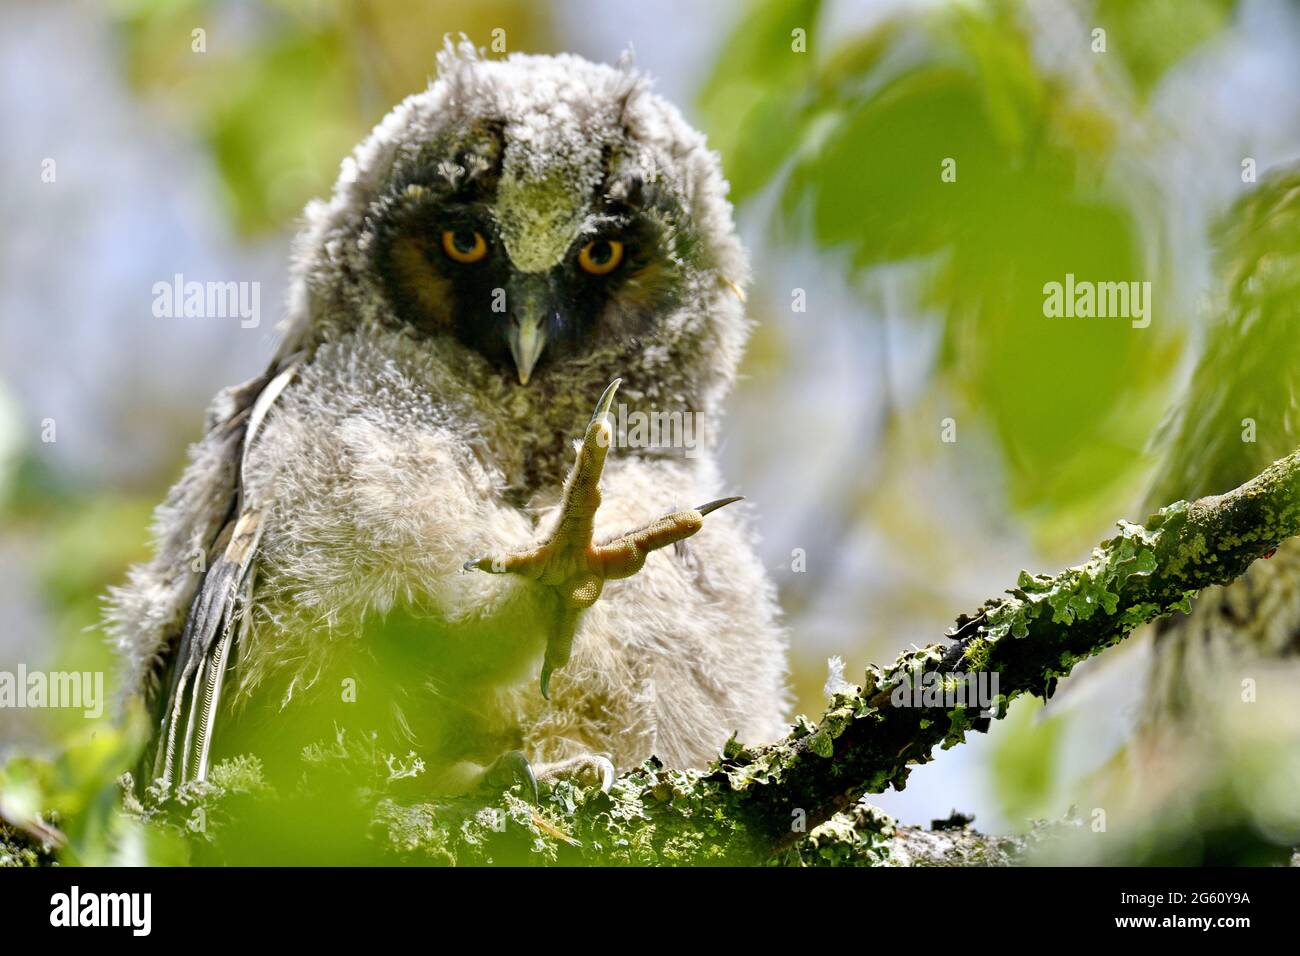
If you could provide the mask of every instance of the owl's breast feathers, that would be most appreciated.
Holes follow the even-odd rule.
[[[741,525],[723,518],[690,543],[690,552],[655,554],[636,578],[612,583],[606,600],[589,612],[573,660],[550,708],[533,692],[553,596],[529,582],[463,573],[464,556],[516,547],[534,538],[552,513],[560,485],[544,482],[522,507],[513,500],[507,474],[520,468],[509,453],[498,463],[495,450],[533,441],[486,396],[467,396],[454,362],[441,363],[403,337],[377,334],[321,347],[251,408],[248,438],[230,450],[237,458],[231,513],[175,645],[161,724],[157,777],[187,779],[206,767],[217,703],[261,699],[277,707],[336,692],[339,679],[351,677],[391,700],[414,736],[450,752],[477,752],[511,736],[533,734],[532,746],[565,757],[575,740],[637,760],[654,748],[692,763],[705,759],[734,728],[777,732],[784,702],[782,650],[769,587]],[[614,534],[683,503],[711,496],[718,479],[710,456],[700,453],[671,460],[626,455],[610,466],[598,534]],[[655,727],[655,733],[618,739],[619,727]],[[770,634],[765,645],[733,646],[742,635]],[[673,717],[659,715],[670,700],[677,704]],[[578,720],[571,707],[595,711]]]

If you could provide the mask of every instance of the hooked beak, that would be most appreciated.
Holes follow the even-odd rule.
[[[522,315],[516,315],[511,320],[507,336],[510,349],[517,371],[519,383],[526,386],[546,344],[545,316],[543,312],[530,310]]]

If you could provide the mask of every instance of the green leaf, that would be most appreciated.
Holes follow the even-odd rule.
[[[812,73],[816,48],[822,39],[814,32],[821,6],[818,0],[763,0],[752,5],[726,43],[710,77],[699,96],[698,105],[713,148],[721,152],[724,168],[732,185],[732,201],[743,201],[770,179],[799,142],[808,117],[801,105],[807,98],[807,83]],[[792,32],[801,29],[808,40],[805,52],[794,50]]]

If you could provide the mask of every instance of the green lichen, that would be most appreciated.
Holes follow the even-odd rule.
[[[0,821],[0,868],[48,866],[56,864],[57,856],[52,848],[42,845],[17,829]]]
[[[969,670],[978,672],[986,670],[988,666],[992,649],[989,641],[981,636],[972,640],[963,653],[963,657]]]

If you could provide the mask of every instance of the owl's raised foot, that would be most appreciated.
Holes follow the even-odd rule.
[[[622,379],[615,379],[602,394],[577,450],[576,461],[565,483],[560,518],[551,536],[531,549],[467,561],[464,569],[523,575],[555,590],[559,598],[559,611],[547,644],[541,676],[541,693],[548,698],[550,674],[568,662],[579,615],[599,598],[606,580],[630,577],[642,568],[649,553],[690,537],[701,529],[705,515],[742,498],[732,497],[716,500],[695,508],[676,511],[600,545],[593,542],[594,519],[601,502],[599,482],[613,433],[607,415]]]

